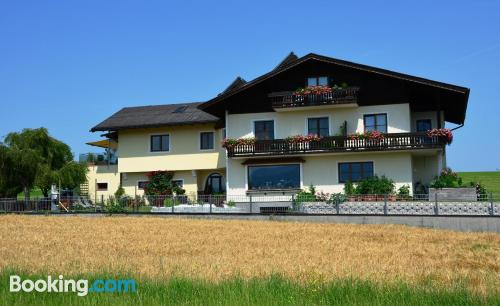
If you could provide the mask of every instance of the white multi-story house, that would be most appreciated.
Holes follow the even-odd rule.
[[[375,175],[383,175],[395,181],[397,188],[406,184],[415,192],[422,192],[429,183],[446,165],[446,145],[450,142],[449,131],[444,129],[446,122],[463,126],[470,89],[314,54],[310,54],[299,58],[292,53],[273,70],[249,82],[239,80],[234,88],[201,105],[201,110],[224,119],[228,140],[226,144],[227,148],[226,182],[228,195],[255,193],[287,192],[313,185],[326,192],[341,192],[346,181],[355,182],[363,178]]]
[[[99,192],[110,194],[120,185],[129,193],[140,193],[148,172],[156,170],[175,171],[174,177],[193,193],[225,192],[230,195],[293,193],[312,184],[324,192],[341,192],[346,181],[354,182],[373,175],[383,175],[395,181],[397,187],[408,185],[413,192],[423,192],[429,183],[446,165],[446,146],[450,141],[444,128],[447,123],[463,126],[470,89],[314,54],[298,57],[291,53],[273,70],[249,82],[238,77],[226,90],[208,102],[131,108],[123,109],[93,128],[92,131],[106,131],[113,143],[118,157],[117,165],[90,169],[89,184],[96,194],[105,187],[113,186]],[[220,145],[223,138],[226,151]]]

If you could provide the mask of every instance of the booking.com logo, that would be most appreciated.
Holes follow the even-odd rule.
[[[137,285],[135,280],[131,279],[126,280],[122,279],[97,279],[93,281],[91,286],[89,288],[89,280],[83,279],[76,280],[72,279],[64,279],[63,275],[61,275],[57,278],[52,278],[52,276],[48,276],[47,279],[42,279],[32,280],[28,279],[22,280],[20,276],[16,275],[10,275],[10,292],[30,292],[34,291],[39,292],[53,292],[58,293],[75,292],[79,296],[85,296],[89,293],[108,293],[137,292]]]

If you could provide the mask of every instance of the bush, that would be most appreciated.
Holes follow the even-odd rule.
[[[344,191],[345,195],[349,196],[354,194],[355,190],[355,188],[352,182],[349,181],[345,183],[344,187]]]
[[[462,187],[463,183],[461,178],[458,174],[454,172],[449,168],[444,168],[441,172],[439,176],[435,177],[433,181],[431,181],[430,186],[432,188],[455,188]]]
[[[408,185],[402,185],[398,190],[398,191],[397,195],[399,199],[409,199],[410,197],[410,186]]]
[[[115,194],[115,198],[119,199],[123,196],[125,195],[125,191],[123,187],[121,186],[115,191],[114,196]]]
[[[126,210],[122,202],[118,201],[113,197],[110,197],[106,202],[105,207],[105,211],[108,213],[118,213],[125,212]]]
[[[376,195],[393,194],[395,190],[395,186],[394,181],[384,176],[378,177],[376,174],[375,176],[363,179],[359,181],[354,193],[364,195]]]
[[[172,181],[174,173],[167,171],[152,171],[147,174],[149,180],[144,189],[145,195],[150,196],[166,196],[174,194],[177,195],[181,195],[185,194],[185,190],[181,187],[176,184]]]
[[[236,206],[235,205],[235,201],[231,200],[227,202],[227,206],[232,207]]]
[[[165,207],[170,207],[181,204],[180,200],[172,197],[167,197],[163,202],[163,203]]]
[[[316,202],[317,200],[316,195],[316,191],[315,187],[311,184],[308,188],[308,190],[302,190],[297,194],[296,198],[298,202]]]

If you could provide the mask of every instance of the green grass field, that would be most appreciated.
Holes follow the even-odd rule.
[[[35,198],[44,197],[44,196],[41,190],[37,188],[34,189],[30,191],[30,196],[31,198]],[[17,195],[17,198],[20,200],[24,199],[24,193],[22,192]]]
[[[500,171],[493,172],[459,172],[459,174],[462,178],[465,183],[467,183],[471,181],[478,182],[485,186],[488,192],[492,192],[494,194],[500,195]]]
[[[278,276],[248,280],[232,279],[216,283],[175,277],[165,281],[137,281],[137,293],[90,293],[82,298],[73,292],[67,293],[9,293],[9,273],[3,271],[1,275],[0,300],[6,305],[164,305],[482,305],[486,304],[499,305],[500,299],[499,295],[489,294],[483,296],[475,295],[464,289],[440,289],[433,286],[423,285],[419,287],[409,286],[402,283],[382,286],[365,281],[353,280],[342,280],[334,282],[321,282],[302,285]],[[73,279],[88,279],[90,284],[95,279],[117,278],[115,275],[93,276],[74,276]],[[23,280],[47,279],[47,275],[22,276]],[[130,279],[130,275],[118,278]],[[65,275],[65,279],[72,278]]]

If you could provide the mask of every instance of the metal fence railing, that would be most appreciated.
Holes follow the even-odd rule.
[[[430,197],[424,194],[412,195],[350,195],[334,194],[327,197],[311,195],[281,194],[210,195],[146,196],[125,196],[117,199],[113,197],[91,199],[79,196],[69,197],[61,197],[56,199],[46,198],[32,198],[28,200],[15,198],[5,199],[0,199],[0,213],[108,213],[112,214],[125,213],[178,214],[307,214],[330,214],[353,215],[365,214],[382,215],[485,215],[500,216],[500,195],[491,194],[460,196],[451,199],[438,194]]]

